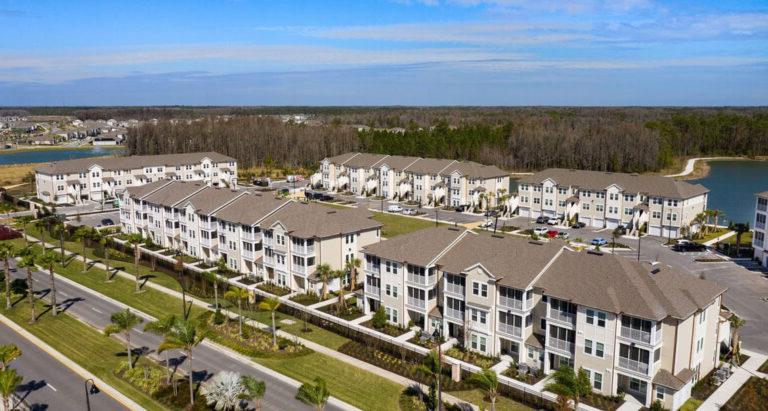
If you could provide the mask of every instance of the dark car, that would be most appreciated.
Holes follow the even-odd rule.
[[[115,224],[113,220],[108,218],[106,218],[101,220],[101,225],[104,226],[111,226]]]
[[[536,223],[539,224],[546,224],[549,220],[550,218],[546,216],[540,216],[536,219]]]
[[[676,244],[672,246],[672,250],[678,252],[701,252],[706,250],[707,248],[705,245],[693,242],[682,242]]]
[[[576,229],[584,228],[586,225],[585,223],[581,222],[577,222],[572,225],[571,224],[571,228]]]
[[[498,211],[496,210],[489,210],[484,213],[485,218],[486,217],[495,217],[498,215]]]
[[[460,205],[458,206],[457,206],[453,209],[457,212],[463,212],[467,210],[468,208],[468,206],[466,205]]]

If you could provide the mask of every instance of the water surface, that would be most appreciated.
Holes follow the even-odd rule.
[[[33,163],[39,163],[56,161],[91,157],[116,155],[124,153],[124,149],[109,149],[101,147],[95,147],[88,149],[52,150],[43,149],[17,152],[13,152],[5,153],[0,150],[0,165],[7,165]]]
[[[759,192],[768,191],[768,161],[752,161],[718,160],[709,162],[710,170],[709,174],[704,178],[690,181],[694,183],[699,183],[710,189],[708,200],[708,208],[721,210],[725,212],[727,221],[740,222],[748,222],[751,227],[754,223],[755,193]]]

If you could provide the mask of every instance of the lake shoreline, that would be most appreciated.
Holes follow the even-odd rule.
[[[768,156],[747,157],[743,156],[726,156],[722,157],[706,157],[686,159],[684,165],[683,169],[679,174],[666,175],[669,177],[681,180],[696,180],[704,178],[709,175],[711,168],[709,164],[711,162],[726,161],[768,161]],[[694,162],[693,169],[686,173],[687,164],[690,160]]]
[[[62,146],[46,146],[28,147],[8,149],[4,149],[0,150],[0,155],[5,154],[10,154],[45,151],[56,151],[79,150],[83,150],[83,151],[99,149],[112,150],[118,150],[127,148],[119,145],[115,146],[97,146],[87,145],[85,146],[76,146],[72,147]]]

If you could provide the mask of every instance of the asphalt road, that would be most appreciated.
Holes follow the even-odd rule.
[[[84,379],[25,338],[4,325],[0,323],[0,344],[14,344],[22,350],[22,356],[13,361],[11,365],[24,379],[22,384],[17,390],[17,394],[34,410],[76,410],[85,408],[85,390]],[[93,410],[122,410],[127,409],[103,391],[90,396],[90,402]]]
[[[266,410],[307,410],[312,409],[294,399],[297,388],[276,377],[273,371],[264,372],[245,362],[240,361],[204,343],[196,348],[193,353],[194,378],[198,381],[204,381],[220,371],[233,371],[245,375],[249,375],[266,382],[267,388],[261,407]],[[66,309],[67,313],[101,330],[109,324],[109,318],[112,313],[122,310],[122,308],[92,293],[63,281],[56,281],[57,299],[60,303],[60,308]],[[146,354],[160,360],[164,355],[157,356],[155,349],[161,341],[161,337],[148,333],[143,333],[141,324],[135,328],[131,338],[132,344]],[[49,285],[48,274],[36,271],[33,276],[36,291],[47,290]],[[186,358],[183,353],[171,351],[169,361],[183,371],[187,369]],[[340,410],[340,408],[328,404],[326,410]],[[22,272],[16,272],[13,278],[23,278]]]
[[[120,225],[120,215],[118,210],[101,213],[81,215],[78,222],[76,218],[68,217],[67,223],[73,226],[79,226],[102,227],[102,220],[106,219],[110,219],[114,223],[111,225]]]

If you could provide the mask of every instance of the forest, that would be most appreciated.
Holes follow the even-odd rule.
[[[213,150],[234,156],[243,167],[262,166],[314,168],[323,157],[351,151],[461,159],[496,165],[510,171],[526,171],[557,167],[629,172],[648,172],[661,170],[674,164],[678,159],[695,156],[729,155],[768,156],[768,109],[595,108],[392,108],[316,108],[309,124],[294,124],[266,114],[243,114],[225,117],[210,115],[193,120],[160,120],[157,124],[145,123],[129,132],[128,147],[131,154],[153,154]]]

